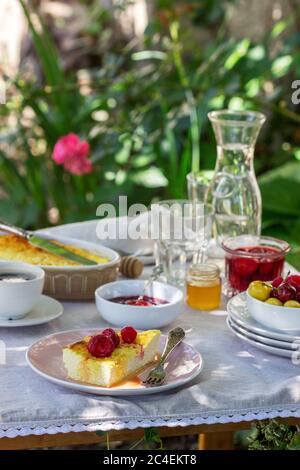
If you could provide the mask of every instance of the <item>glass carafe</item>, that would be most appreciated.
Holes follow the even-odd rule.
[[[207,202],[211,202],[214,208],[216,233],[219,242],[229,236],[236,236],[245,234],[260,235],[261,227],[261,214],[262,208],[260,191],[255,176],[253,163],[255,142],[261,127],[265,120],[265,115],[256,112],[223,110],[210,112],[208,116],[212,124],[217,143],[217,159],[213,179],[207,194]]]

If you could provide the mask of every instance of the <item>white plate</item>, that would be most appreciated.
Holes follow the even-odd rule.
[[[297,336],[285,333],[281,333],[263,326],[255,320],[252,317],[247,307],[246,298],[246,293],[241,293],[229,299],[227,306],[227,310],[230,317],[237,323],[244,328],[261,336],[288,342],[300,341],[300,336]]]
[[[228,316],[228,320],[231,326],[235,328],[235,330],[236,330],[245,336],[249,337],[251,339],[258,341],[267,345],[272,346],[283,349],[290,350],[298,350],[300,347],[300,341],[296,343],[297,342],[293,343],[287,342],[265,337],[266,336],[261,336],[257,334],[245,329],[239,325],[235,321],[232,317]]]
[[[244,341],[257,348],[271,354],[292,359],[299,359],[300,353],[300,351],[293,351],[285,349],[279,348],[273,347],[275,346],[270,346],[256,340],[254,340],[239,331],[234,327],[229,318],[227,318],[227,324],[230,330],[238,337]]]
[[[76,381],[68,378],[62,359],[62,348],[69,344],[80,340],[82,337],[99,333],[99,329],[85,330],[72,330],[53,334],[42,338],[29,347],[27,351],[26,358],[29,365],[35,372],[52,382],[62,386],[84,392],[100,395],[121,396],[153,394],[169,390],[183,385],[191,381],[199,374],[203,367],[203,360],[201,355],[193,348],[185,342],[181,343],[172,353],[166,366],[167,377],[165,383],[158,387],[151,387],[141,383],[135,384],[129,381],[125,385],[107,388]],[[163,334],[160,344],[159,353],[163,350],[167,337]],[[138,376],[142,381],[146,378],[151,366]]]
[[[15,320],[0,319],[0,327],[18,327],[31,326],[43,324],[51,321],[61,316],[63,312],[63,307],[61,303],[54,299],[48,296],[42,295],[36,306],[23,318]]]

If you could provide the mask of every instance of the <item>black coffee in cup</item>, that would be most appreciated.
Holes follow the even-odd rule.
[[[23,272],[7,272],[1,273],[0,271],[0,282],[14,283],[28,281],[35,279],[36,276],[31,273]]]

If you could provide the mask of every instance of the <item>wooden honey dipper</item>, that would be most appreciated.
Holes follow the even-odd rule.
[[[144,268],[144,266],[143,262],[139,259],[133,256],[124,256],[126,257],[122,257],[120,262],[119,271],[125,276],[131,278],[135,278],[139,277],[142,273]]]

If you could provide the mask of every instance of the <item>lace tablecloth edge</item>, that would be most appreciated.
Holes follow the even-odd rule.
[[[51,424],[42,426],[28,426],[12,427],[4,429],[2,424],[2,430],[0,425],[0,438],[6,437],[13,438],[20,436],[51,434],[75,432],[93,432],[102,431],[106,432],[116,430],[132,430],[138,428],[161,427],[161,426],[172,427],[184,427],[193,425],[210,424],[216,424],[237,423],[243,421],[250,421],[275,418],[300,417],[300,409],[285,409],[283,410],[275,410],[251,412],[243,414],[216,416],[210,416],[204,417],[198,416],[189,418],[187,417],[177,419],[173,417],[168,419],[165,418],[145,419],[123,421],[110,421],[99,423],[84,422],[80,423],[72,423],[56,425]]]

